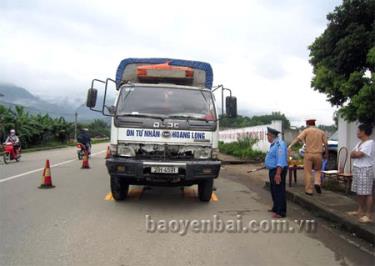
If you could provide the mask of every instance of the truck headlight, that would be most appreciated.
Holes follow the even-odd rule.
[[[116,156],[117,154],[117,144],[110,144],[110,152],[112,156]]]
[[[218,159],[219,151],[219,149],[217,148],[213,148],[212,151],[212,159]]]
[[[211,149],[209,148],[199,148],[194,151],[194,158],[197,159],[207,159],[211,158]]]
[[[118,145],[117,149],[117,153],[119,156],[130,157],[135,157],[136,153],[135,155],[135,151],[132,147],[125,145],[120,145],[122,144]]]

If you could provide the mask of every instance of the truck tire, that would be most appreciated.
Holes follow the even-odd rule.
[[[129,188],[129,184],[125,182],[119,178],[115,176],[111,176],[110,179],[111,190],[113,198],[117,201],[121,201],[127,198]]]
[[[212,195],[213,187],[213,179],[202,180],[198,185],[198,194],[199,200],[203,202],[207,202],[210,201]]]

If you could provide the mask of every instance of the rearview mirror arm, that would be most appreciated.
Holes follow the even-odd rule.
[[[227,88],[224,88],[223,86],[223,90],[228,90],[230,93],[230,97],[232,97],[232,93],[231,89]]]
[[[116,81],[110,78],[107,78],[105,82],[102,83],[105,83],[105,87],[103,101],[102,110],[102,114],[105,116],[111,116],[112,118],[113,114],[106,114],[105,111],[105,106],[107,94],[108,86],[109,81],[111,81],[115,83],[116,85]]]

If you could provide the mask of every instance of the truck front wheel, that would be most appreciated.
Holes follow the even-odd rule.
[[[121,201],[127,198],[129,188],[129,184],[120,179],[119,177],[115,176],[111,176],[110,181],[111,186],[111,190],[113,198],[117,201]]]
[[[206,202],[210,201],[212,195],[213,187],[213,179],[202,180],[198,185],[198,194],[200,201]]]

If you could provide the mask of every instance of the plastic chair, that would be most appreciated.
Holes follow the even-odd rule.
[[[352,173],[352,160],[350,157],[350,155],[348,155],[349,157],[349,172],[345,172],[345,168],[344,166],[343,170],[338,173],[337,179],[345,184],[345,192],[348,193],[349,193],[352,181],[353,176]],[[346,148],[345,148],[346,150],[348,149]]]
[[[349,152],[347,148],[345,147],[341,147],[338,154],[338,168],[337,170],[333,170],[323,171],[322,172],[325,176],[331,178],[335,178],[339,181],[343,182],[345,185],[345,192],[348,193],[351,185],[352,179],[352,172],[351,174],[352,162],[350,158],[349,161],[350,164],[349,167],[349,172],[345,172],[345,170],[346,164],[348,160]]]

